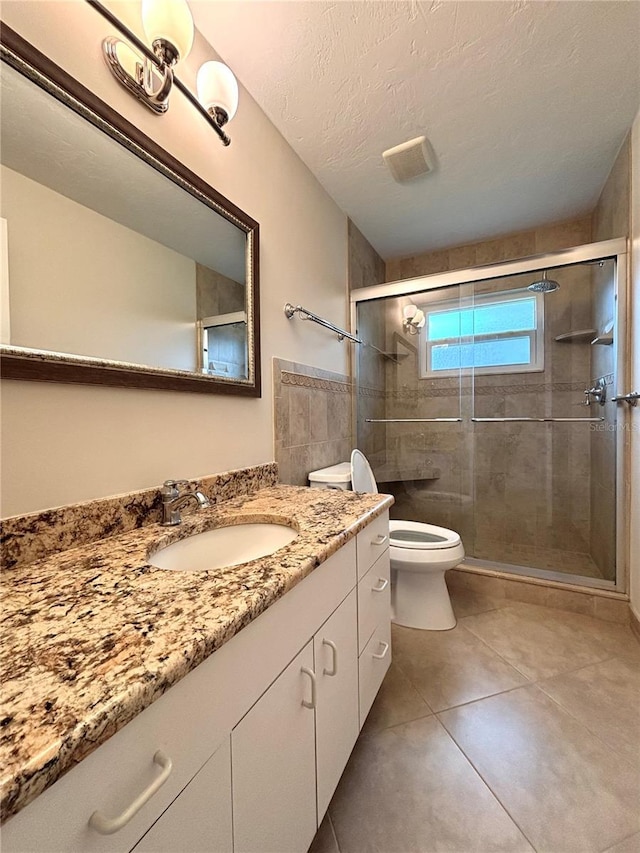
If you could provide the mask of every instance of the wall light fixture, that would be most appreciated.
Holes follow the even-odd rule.
[[[142,24],[151,49],[98,0],[85,0],[127,39],[127,43],[116,37],[108,37],[103,42],[103,52],[107,65],[116,79],[142,103],[156,114],[163,114],[169,109],[169,96],[174,86],[179,89],[210,124],[226,147],[232,142],[222,128],[236,114],[238,103],[238,84],[231,70],[221,62],[212,61],[202,64],[197,76],[198,98],[175,76],[174,67],[188,56],[194,41],[194,22],[186,0],[142,0]]]
[[[410,334],[415,335],[424,327],[426,320],[424,312],[413,304],[408,304],[403,309],[403,329]]]

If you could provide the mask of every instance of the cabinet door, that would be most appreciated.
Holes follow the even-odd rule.
[[[195,777],[134,848],[135,853],[175,853],[182,850],[191,853],[233,853],[231,789],[231,766],[230,741],[228,737]]]
[[[316,734],[318,820],[322,819],[351,753],[359,732],[358,691],[357,592],[353,590],[314,637],[314,656],[317,681]]]
[[[302,703],[313,704],[312,680],[302,667],[313,673],[313,643],[311,640],[232,731],[233,810],[234,844],[235,853],[259,853],[264,850],[282,853],[304,853],[312,842],[317,827],[315,765],[314,710]]]

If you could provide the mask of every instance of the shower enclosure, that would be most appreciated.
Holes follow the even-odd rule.
[[[357,347],[355,409],[357,445],[370,459],[380,489],[396,496],[391,517],[428,522],[456,530],[462,536],[468,563],[487,568],[610,589],[624,589],[623,460],[627,403],[612,399],[624,393],[625,282],[625,240],[615,240],[513,262],[441,274],[356,290],[352,295],[352,324],[363,344]]]

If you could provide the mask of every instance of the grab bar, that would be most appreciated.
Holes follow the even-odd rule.
[[[345,330],[328,321],[299,305],[295,306],[290,303],[286,303],[284,307],[284,311],[287,318],[290,319],[297,313],[304,315],[303,319],[308,319],[315,323],[336,333],[340,341],[347,339],[355,343],[361,344],[364,342]]]
[[[366,418],[365,423],[421,423],[436,422],[457,423],[462,422],[462,418],[413,418],[403,419],[399,418],[395,419],[394,418],[388,419],[376,419]]]
[[[604,417],[586,418],[562,418],[544,417],[540,418],[532,417],[510,417],[488,418],[477,418],[473,417],[469,420],[476,423],[493,423],[516,422],[588,422],[600,422],[604,421]]]

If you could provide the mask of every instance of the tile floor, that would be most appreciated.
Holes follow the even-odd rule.
[[[506,853],[511,850],[562,853],[640,853],[640,646],[628,627],[601,621],[590,616],[478,594],[463,588],[451,590],[459,625],[450,632],[424,632],[393,626],[393,662],[309,853],[410,853]]]

